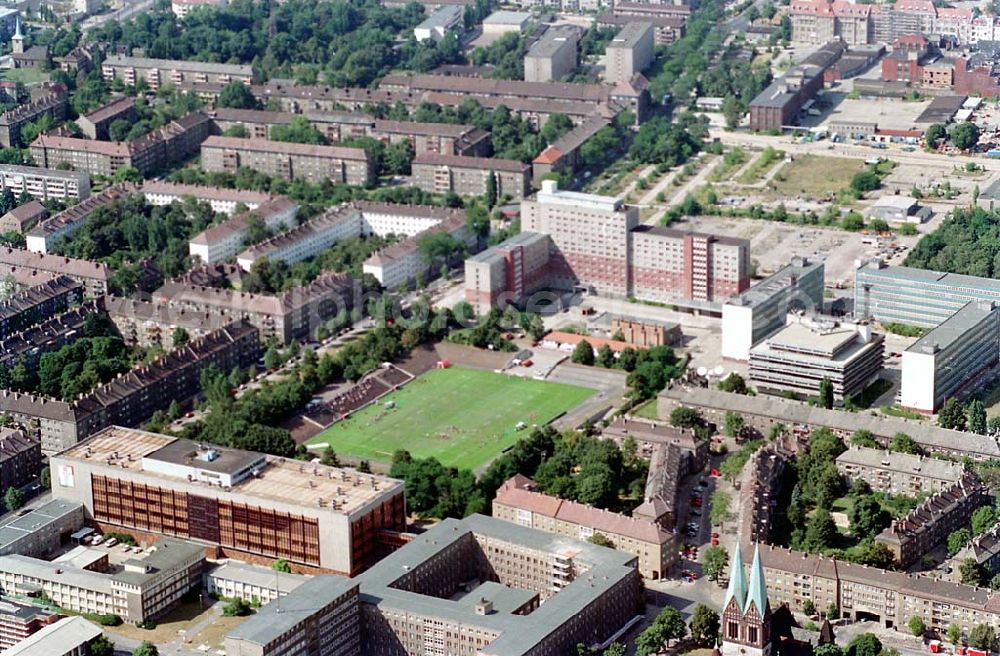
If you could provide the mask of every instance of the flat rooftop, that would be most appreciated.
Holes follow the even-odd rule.
[[[211,449],[219,452],[219,459],[213,463],[197,460],[198,468],[217,463],[228,470],[264,458],[266,463],[257,474],[235,482],[230,492],[303,507],[318,508],[341,514],[349,514],[403,485],[399,480],[372,474],[362,474],[352,469],[334,467],[211,445]],[[143,469],[142,460],[147,457],[187,464],[191,452],[198,450],[198,445],[191,441],[139,430],[112,426],[59,454],[58,458],[89,462],[91,467],[115,471],[128,470],[161,480],[179,481],[178,477]],[[194,491],[201,487],[210,487],[206,482],[184,481]]]
[[[796,351],[806,351],[831,357],[856,339],[858,333],[853,326],[838,325],[823,322],[812,325],[804,322],[794,322],[789,324],[767,340],[772,347]]]
[[[948,347],[964,336],[971,328],[992,317],[1000,310],[994,303],[974,301],[970,301],[954,314],[915,342],[905,351],[909,352],[931,354]]]
[[[838,464],[853,465],[921,475],[947,481],[957,482],[961,478],[965,468],[964,464],[926,456],[909,454],[862,447],[852,445],[836,459]]]
[[[819,259],[796,258],[788,265],[756,284],[739,296],[726,303],[750,308],[764,303],[772,298],[777,294],[796,284],[801,278],[816,269],[824,267],[824,261]]]
[[[618,211],[624,209],[624,205],[622,201],[614,197],[572,191],[560,190],[555,184],[549,185],[549,181],[543,181],[543,189],[536,194],[537,203],[544,205],[548,204],[573,206],[579,208],[610,212]]]

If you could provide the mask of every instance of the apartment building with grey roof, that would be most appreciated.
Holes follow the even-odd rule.
[[[15,294],[0,303],[0,339],[6,339],[42,321],[46,318],[66,310],[72,305],[83,302],[83,284],[64,275]]]
[[[110,55],[102,63],[102,75],[109,82],[117,78],[128,86],[135,86],[136,82],[141,79],[154,91],[163,84],[171,84],[175,86],[183,86],[187,84],[214,84],[225,85],[232,81],[240,81],[248,85],[255,83],[259,80],[259,75],[253,66],[215,63],[183,60],[170,60],[118,55]]]
[[[276,656],[294,644],[313,643],[317,656],[348,656],[392,650],[404,653],[421,653],[425,647],[424,631],[412,631],[413,622],[435,626],[435,643],[449,653],[476,653],[485,656],[524,656],[572,651],[578,643],[596,644],[606,640],[640,612],[642,587],[636,556],[477,514],[461,520],[447,519],[416,538],[352,581],[318,576],[272,604],[228,634],[225,639],[227,656]],[[319,631],[334,624],[337,630]]]
[[[0,188],[10,190],[16,197],[26,192],[38,201],[58,200],[67,202],[83,200],[89,197],[91,192],[90,177],[86,172],[72,171],[8,164],[0,164]]]

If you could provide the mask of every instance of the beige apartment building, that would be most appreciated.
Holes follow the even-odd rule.
[[[498,490],[493,503],[493,517],[523,526],[585,541],[599,533],[610,539],[617,550],[634,555],[638,558],[640,573],[646,578],[654,580],[665,578],[677,559],[676,543],[671,533],[655,522],[636,518],[547,495],[538,491],[533,481],[521,475],[516,475],[504,483]]]
[[[836,458],[837,468],[844,477],[850,480],[865,480],[874,491],[895,495],[917,496],[921,494],[936,494],[952,486],[962,478],[965,468],[962,463],[925,456],[853,446]]]
[[[314,183],[328,181],[364,186],[372,184],[375,178],[374,161],[365,149],[303,144],[244,138],[211,136],[201,144],[201,164],[205,171],[234,173],[240,168],[250,168],[269,175],[291,180],[303,180]]]
[[[486,195],[492,173],[498,199],[506,196],[513,200],[521,200],[530,193],[531,165],[514,160],[510,160],[425,153],[415,157],[412,164],[413,184],[426,192],[445,193],[452,192],[460,196],[475,195]]]
[[[213,211],[231,216],[241,204],[251,211],[272,198],[270,194],[249,190],[233,189],[200,185],[192,185],[168,182],[163,180],[153,180],[144,182],[141,190],[148,204],[160,206],[169,205],[174,202],[182,202],[189,197],[201,203],[208,203]]]
[[[107,265],[102,263],[41,253],[33,253],[27,250],[8,247],[0,247],[0,269],[5,275],[32,274],[43,276],[65,275],[84,284],[85,296],[96,297],[107,293],[111,272]]]
[[[605,80],[612,84],[627,83],[632,80],[635,75],[643,72],[653,62],[655,45],[655,28],[650,22],[630,22],[618,33],[606,47],[605,56]]]
[[[155,91],[161,84],[170,84],[177,86],[196,84],[212,84],[225,85],[232,81],[239,81],[248,85],[256,83],[259,77],[257,72],[250,65],[237,65],[181,60],[168,60],[116,55],[109,55],[102,64],[102,74],[108,82],[118,79],[128,86],[135,86],[139,80],[144,80],[151,90]]]
[[[577,66],[578,44],[580,34],[578,29],[571,26],[565,27],[550,27],[529,49],[524,58],[524,81],[529,82],[557,82],[573,72]]]

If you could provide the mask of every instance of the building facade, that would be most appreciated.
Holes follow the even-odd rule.
[[[201,445],[185,440],[113,426],[51,459],[54,496],[81,502],[97,524],[196,541],[263,563],[279,558],[301,566],[355,576],[374,561],[380,530],[400,531],[405,525],[403,482],[379,476],[233,449]]]
[[[299,206],[284,196],[266,200],[252,210],[238,214],[223,222],[212,226],[191,238],[189,242],[189,252],[192,257],[197,257],[203,264],[215,264],[236,256],[247,244],[247,236],[252,225],[259,220],[271,232],[286,230],[294,226]]]
[[[513,160],[493,159],[429,153],[424,153],[415,157],[412,163],[412,169],[414,185],[425,191],[433,193],[445,193],[452,192],[460,196],[475,195],[486,195],[492,180],[498,198],[508,197],[512,200],[518,201],[524,198],[530,193],[531,174],[531,165]]]
[[[0,166],[0,188],[9,190],[16,196],[27,193],[39,201],[57,200],[64,201],[77,201],[84,200],[90,196],[90,178],[85,172],[67,171],[15,165],[5,164]]]
[[[932,495],[943,491],[961,480],[965,468],[962,464],[924,456],[863,447],[853,445],[836,459],[837,468],[845,478],[852,481],[863,480],[875,491],[893,495],[902,495],[914,497],[924,494]]]
[[[134,86],[141,79],[154,91],[162,84],[181,86],[188,84],[215,84],[224,85],[236,80],[248,85],[258,82],[259,76],[252,66],[223,64],[181,60],[167,60],[115,55],[110,55],[102,62],[102,74],[107,82],[118,79],[128,86]]]
[[[950,398],[964,398],[993,380],[1000,357],[1000,306],[992,302],[970,301],[957,312],[922,337],[904,351],[901,360],[902,369],[900,403],[904,407],[927,413],[935,413]]]
[[[20,488],[28,484],[40,474],[43,463],[40,441],[20,429],[0,428],[0,487],[6,491],[12,487]]]
[[[18,293],[0,303],[0,339],[6,339],[42,321],[46,318],[66,310],[71,306],[83,301],[83,285],[77,281],[65,276],[61,276]]]
[[[547,495],[539,492],[531,479],[518,475],[504,483],[498,490],[492,506],[492,513],[495,518],[523,526],[580,540],[588,540],[598,533],[609,539],[617,550],[636,556],[639,561],[639,570],[643,577],[654,580],[666,577],[677,560],[677,548],[673,535],[662,526],[653,521],[628,516]]]
[[[542,36],[531,45],[524,58],[524,80],[528,82],[557,82],[573,72],[577,66],[579,32],[577,28],[570,26],[566,27],[549,27]]]
[[[747,361],[752,347],[785,326],[788,313],[793,312],[822,312],[823,304],[825,265],[822,260],[795,257],[789,264],[725,303],[722,308],[722,357],[728,359]]]
[[[870,325],[841,323],[830,319],[791,315],[787,326],[751,349],[749,356],[749,380],[758,390],[778,394],[790,393],[805,399],[819,395],[822,381],[827,380],[833,385],[834,402],[838,405],[857,397],[879,378],[883,363],[884,337],[872,331]]]
[[[655,39],[655,32],[653,24],[648,22],[630,22],[608,43],[605,53],[605,79],[612,83],[629,82],[636,74],[641,73],[652,63],[654,57]]]
[[[272,141],[216,136],[210,136],[201,145],[201,163],[205,171],[235,173],[241,168],[250,168],[269,175],[291,180],[303,180],[314,183],[329,181],[363,186],[367,186],[374,182],[375,176],[374,162],[368,152],[360,148],[302,144]]]

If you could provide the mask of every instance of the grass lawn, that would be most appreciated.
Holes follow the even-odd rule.
[[[852,177],[865,167],[864,160],[810,155],[804,155],[785,165],[771,181],[773,193],[781,197],[802,197],[812,199],[834,196],[849,187]]]
[[[49,76],[48,72],[33,68],[22,68],[20,69],[11,69],[5,70],[0,74],[0,78],[28,85],[38,84],[48,80]]]
[[[633,409],[631,412],[632,415],[652,420],[659,420],[657,409],[657,401],[655,398],[641,404]]]
[[[437,457],[444,465],[474,469],[486,463],[517,440],[523,434],[515,429],[518,422],[542,425],[564,412],[575,407],[594,394],[593,390],[567,385],[533,380],[478,370],[452,368],[431,370],[401,389],[384,397],[377,403],[332,426],[309,441],[309,445],[329,444],[337,453],[365,459],[387,462],[395,450],[406,449],[415,457]],[[386,408],[387,401],[395,402],[395,408]]]

